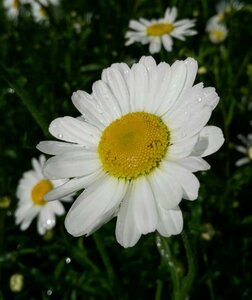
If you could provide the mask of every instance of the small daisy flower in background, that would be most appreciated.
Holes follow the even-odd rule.
[[[243,8],[243,3],[236,1],[222,1],[216,6],[217,13],[208,20],[206,27],[206,31],[208,32],[210,41],[213,43],[217,44],[222,42],[226,39],[228,35],[228,31],[227,27],[225,23],[226,15],[231,13],[233,11],[237,11]]]
[[[186,19],[175,21],[177,17],[177,8],[173,7],[171,8],[167,8],[164,16],[165,17],[157,20],[147,20],[142,18],[138,21],[132,19],[129,24],[129,28],[135,31],[127,31],[125,37],[127,40],[125,44],[127,46],[137,42],[144,44],[149,44],[149,52],[152,54],[160,52],[162,44],[166,51],[172,51],[173,42],[172,38],[176,38],[183,41],[185,40],[185,36],[191,36],[197,33],[193,28],[195,24],[195,20]]]
[[[221,43],[222,42],[226,39],[228,35],[228,31],[225,25],[217,22],[210,21],[210,22],[207,26],[207,30],[209,37],[210,41],[215,44]]]
[[[5,9],[8,17],[13,20],[17,20],[18,17],[20,12],[20,7],[23,2],[22,0],[4,0],[3,2],[3,6]]]
[[[183,227],[183,215],[178,205],[182,199],[195,200],[198,196],[199,182],[193,172],[210,169],[209,164],[202,158],[216,152],[224,142],[222,131],[218,127],[206,125],[219,100],[214,88],[210,87],[204,88],[202,83],[193,85],[198,70],[197,62],[191,58],[181,61],[177,61],[171,65],[163,62],[157,65],[153,57],[144,57],[130,68],[126,63],[116,63],[102,72],[102,78],[93,84],[92,95],[80,90],[73,94],[72,101],[81,114],[81,118],[65,117],[55,119],[50,125],[49,130],[52,135],[62,141],[42,141],[36,147],[43,152],[54,156],[45,163],[44,174],[49,178],[70,179],[67,183],[49,192],[44,198],[48,201],[61,198],[79,190],[85,189],[75,201],[65,219],[65,225],[68,232],[74,236],[89,235],[117,215],[116,232],[117,241],[124,247],[134,246],[142,235],[156,230],[162,235],[167,237],[181,232]]]
[[[252,161],[252,134],[248,134],[247,137],[244,136],[240,134],[236,137],[238,137],[243,144],[244,145],[240,145],[236,146],[236,150],[241,153],[246,155],[242,158],[237,161],[236,161],[235,165],[239,167]]]
[[[60,0],[41,0],[38,2],[34,0],[32,1],[30,1],[31,9],[34,20],[39,23],[44,21],[48,21],[48,16],[47,9],[45,9],[51,5],[57,6],[58,5],[59,5]]]
[[[15,213],[16,224],[20,224],[22,230],[26,230],[30,225],[32,221],[35,217],[38,217],[37,226],[38,233],[42,235],[48,230],[53,228],[56,224],[55,215],[64,215],[65,210],[61,202],[57,200],[49,203],[47,203],[44,199],[45,194],[50,191],[55,187],[61,185],[67,181],[65,180],[47,180],[42,173],[42,168],[46,160],[45,156],[41,155],[38,160],[33,157],[32,162],[33,169],[24,173],[23,176],[19,182],[17,190],[17,197],[19,200],[17,209]],[[60,200],[71,201],[73,196],[66,195],[66,197]]]

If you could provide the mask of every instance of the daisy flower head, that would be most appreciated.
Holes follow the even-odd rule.
[[[236,150],[241,153],[245,155],[246,156],[242,158],[237,161],[236,161],[235,165],[239,167],[252,161],[252,134],[248,134],[246,137],[243,135],[239,134],[238,137],[240,141],[241,141],[243,145],[240,145],[236,146]]]
[[[21,2],[23,1],[19,0],[4,0],[3,3],[3,7],[5,8],[7,15],[10,19],[15,20],[17,19],[20,11]]]
[[[38,160],[33,157],[32,162],[33,169],[25,172],[19,182],[17,189],[17,198],[19,199],[18,206],[15,213],[16,224],[19,225],[20,223],[21,230],[26,230],[30,225],[32,221],[35,217],[38,217],[37,224],[37,229],[39,234],[43,235],[47,230],[51,229],[55,226],[56,222],[55,215],[64,215],[65,210],[61,202],[57,200],[52,202],[46,202],[44,199],[45,194],[54,188],[66,182],[66,180],[50,180],[44,177],[42,173],[42,169],[46,159],[44,155],[41,155]],[[73,200],[71,195],[68,195],[61,200],[69,201]]]
[[[228,31],[226,26],[224,24],[216,22],[212,20],[211,19],[207,25],[206,31],[208,32],[209,38],[212,43],[217,44],[222,42],[226,39],[228,35]]]
[[[41,0],[38,2],[34,0],[30,2],[32,13],[34,20],[39,23],[44,21],[48,21],[48,14],[46,8],[52,5],[56,6],[59,5],[60,0]]]
[[[144,44],[149,44],[149,52],[152,54],[160,52],[162,44],[166,51],[172,51],[173,41],[172,37],[184,41],[186,36],[191,36],[197,33],[193,28],[195,24],[195,20],[186,19],[175,21],[177,17],[177,10],[176,6],[171,8],[167,8],[164,17],[160,19],[156,20],[147,20],[142,18],[138,21],[132,19],[129,24],[129,28],[133,30],[127,31],[125,37],[127,40],[125,44],[127,46],[137,42]]]
[[[62,197],[78,190],[85,189],[75,201],[65,219],[65,225],[68,232],[74,236],[89,235],[111,219],[117,216],[116,231],[117,241],[126,248],[136,244],[141,235],[156,231],[167,237],[181,232],[183,225],[183,217],[178,205],[182,199],[194,200],[198,197],[199,182],[193,172],[210,169],[208,163],[202,158],[218,150],[224,140],[221,130],[214,126],[205,126],[219,100],[214,88],[204,88],[202,82],[193,86],[197,70],[197,62],[191,58],[181,61],[177,61],[170,65],[164,62],[157,64],[152,57],[143,57],[130,68],[126,63],[116,63],[103,71],[101,79],[94,83],[91,94],[81,91],[75,92],[72,97],[73,103],[82,115],[78,118],[68,117],[57,118],[50,125],[49,130],[52,135],[62,141],[42,141],[36,146],[40,151],[54,156],[47,161],[44,168],[44,174],[49,178],[70,179],[67,183],[49,192],[45,197],[48,201]]]

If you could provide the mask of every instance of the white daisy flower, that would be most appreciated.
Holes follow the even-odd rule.
[[[46,160],[45,156],[41,155],[38,160],[33,157],[32,162],[33,169],[24,173],[23,176],[19,182],[17,190],[17,197],[19,200],[17,209],[15,213],[16,224],[20,224],[22,230],[26,230],[30,225],[33,219],[38,215],[37,228],[38,232],[42,235],[45,234],[46,230],[52,229],[55,225],[56,221],[55,219],[55,215],[62,215],[65,211],[63,206],[61,202],[57,200],[52,202],[46,202],[44,199],[44,195],[48,192],[54,188],[66,183],[66,180],[50,180],[44,177],[42,173],[42,168]],[[67,196],[61,200],[70,201],[72,200],[71,195],[67,195]]]
[[[240,134],[239,133],[238,137],[243,144],[244,145],[240,145],[236,146],[236,150],[243,154],[245,154],[245,157],[242,158],[237,161],[236,161],[235,165],[237,166],[241,166],[248,163],[252,161],[252,134],[248,134],[247,137],[244,136]]]
[[[16,20],[19,14],[20,7],[21,5],[21,1],[19,0],[4,0],[3,3],[3,7],[5,8],[7,15],[10,19]]]
[[[40,0],[39,2],[32,0],[34,1],[30,1],[31,8],[33,17],[35,21],[39,23],[40,22],[49,20],[48,19],[48,14],[45,8],[51,5],[58,6],[60,1],[58,0]]]
[[[212,20],[210,20],[208,24],[206,29],[208,33],[210,41],[213,43],[217,44],[223,42],[226,38],[228,34],[228,32],[227,27],[223,24],[216,22],[215,22]]]
[[[178,205],[182,199],[194,200],[198,197],[199,182],[192,172],[210,169],[208,163],[202,158],[218,150],[224,141],[222,131],[214,126],[205,126],[219,100],[214,88],[204,88],[202,83],[192,86],[197,72],[197,62],[191,58],[181,61],[177,61],[171,65],[163,62],[157,65],[153,57],[143,57],[130,68],[124,63],[116,63],[103,71],[101,80],[94,83],[92,95],[80,90],[73,94],[72,101],[81,114],[81,118],[65,117],[55,119],[50,125],[49,130],[53,136],[63,141],[44,141],[39,143],[37,149],[54,156],[47,161],[44,168],[44,174],[49,178],[72,178],[67,183],[49,192],[44,198],[48,201],[59,198],[81,189],[86,188],[79,196],[68,213],[65,221],[66,231],[75,236],[88,235],[117,215],[116,232],[117,241],[125,247],[134,246],[142,234],[158,231],[163,237],[181,233],[183,225],[183,217]]]
[[[132,19],[129,24],[130,29],[132,29],[135,31],[127,31],[125,37],[128,39],[125,44],[127,46],[137,42],[144,44],[149,44],[149,49],[150,53],[158,53],[161,49],[161,43],[167,51],[172,51],[173,42],[172,38],[176,38],[184,41],[186,36],[191,36],[196,34],[197,32],[191,29],[195,24],[195,20],[185,19],[174,22],[177,16],[177,8],[173,7],[171,8],[167,8],[165,13],[164,18],[156,20],[147,20],[142,18],[138,21]]]

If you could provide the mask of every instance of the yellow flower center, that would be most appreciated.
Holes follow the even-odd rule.
[[[109,174],[118,178],[123,178],[129,180],[136,178],[139,176],[149,174],[153,169],[157,167],[165,155],[169,144],[170,135],[167,127],[161,119],[160,117],[146,112],[132,112],[134,113],[129,113],[111,123],[104,131],[101,137],[98,147],[98,151],[104,171],[108,172]]]
[[[161,36],[165,34],[168,34],[173,31],[174,27],[173,24],[169,23],[159,23],[151,25],[146,29],[146,31],[147,35],[152,36]]]
[[[20,5],[20,1],[18,0],[13,0],[12,5],[13,8],[18,9]]]
[[[47,17],[47,10],[46,12],[45,8],[41,7],[39,10],[39,14],[43,17]]]
[[[248,156],[251,161],[252,159],[252,145],[250,146],[249,146],[248,150],[247,154],[248,152]]]
[[[225,32],[220,30],[213,30],[211,33],[211,34],[214,39],[215,40],[220,42],[224,40],[225,38]]]
[[[33,201],[35,205],[45,205],[46,203],[46,201],[44,199],[45,194],[52,190],[53,189],[53,185],[52,184],[49,180],[45,179],[42,179],[34,186],[31,192],[32,201]]]

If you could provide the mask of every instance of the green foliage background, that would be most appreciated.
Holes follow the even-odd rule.
[[[1,205],[0,212],[0,299],[35,299],[60,299],[64,300],[87,299],[169,299],[172,290],[169,267],[165,258],[159,255],[155,233],[143,236],[134,248],[124,249],[117,243],[114,236],[115,219],[108,223],[95,234],[89,237],[72,238],[64,229],[64,216],[58,219],[56,227],[44,237],[38,236],[34,221],[27,231],[22,232],[15,224],[14,213],[17,203],[15,194],[18,181],[24,172],[31,168],[31,158],[40,156],[35,148],[36,144],[50,135],[40,128],[29,110],[29,102],[40,112],[46,123],[40,124],[46,128],[55,117],[67,115],[79,116],[71,102],[71,94],[79,89],[91,92],[92,83],[100,78],[102,69],[120,61],[131,64],[144,55],[148,55],[148,47],[137,43],[126,48],[124,36],[130,19],[162,17],[167,6],[178,7],[178,19],[195,17],[198,35],[186,38],[186,42],[175,40],[173,52],[154,54],[157,61],[163,60],[169,63],[191,56],[207,69],[207,73],[197,76],[196,82],[204,81],[205,86],[215,86],[221,99],[213,114],[210,123],[222,128],[227,141],[218,152],[207,159],[212,167],[210,171],[197,175],[201,183],[199,199],[192,203],[182,201],[181,207],[184,215],[185,226],[189,228],[197,263],[197,272],[190,294],[190,299],[208,299],[212,300],[235,299],[252,299],[252,253],[252,230],[251,194],[252,168],[251,163],[239,168],[233,165],[242,156],[233,148],[241,142],[237,139],[237,133],[248,134],[251,130],[252,78],[252,52],[248,42],[252,40],[252,9],[248,1],[241,11],[231,11],[225,18],[230,33],[224,43],[215,45],[210,42],[205,31],[206,21],[215,13],[216,1],[163,1],[132,0],[122,1],[111,0],[75,1],[62,0],[59,11],[50,11],[50,26],[34,23],[30,15],[20,17],[16,24],[7,19],[2,5],[0,9],[0,121],[0,195],[2,203],[6,195],[11,201],[8,207]],[[180,235],[168,239],[174,256],[176,271],[181,279],[187,271],[187,263]],[[10,277],[17,272],[24,276],[24,285],[22,291],[15,293],[11,291],[9,284]],[[76,32],[76,24],[81,27],[80,33]],[[65,204],[67,211],[71,204]]]

